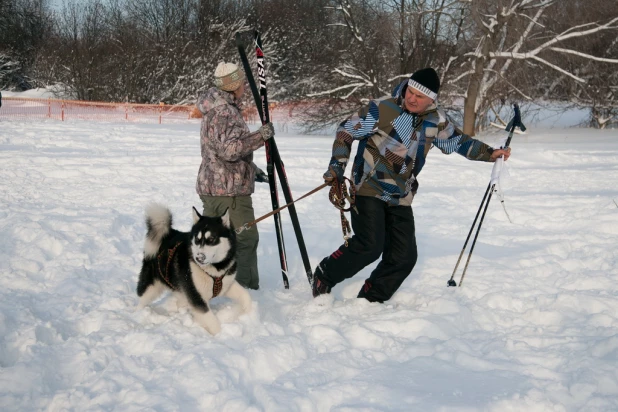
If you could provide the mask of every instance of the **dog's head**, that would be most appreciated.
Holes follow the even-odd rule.
[[[211,264],[214,265],[232,256],[234,252],[235,238],[235,232],[230,221],[229,210],[226,210],[223,216],[214,217],[203,216],[193,207],[193,215],[194,223],[191,232],[191,248],[193,256],[196,262],[201,265]]]

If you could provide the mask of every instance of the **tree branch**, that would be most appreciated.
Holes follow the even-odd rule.
[[[554,47],[550,47],[549,49],[557,52],[571,54],[586,58],[591,60],[610,63],[618,63],[618,59],[615,59],[603,58],[590,55],[576,51],[573,50]]]

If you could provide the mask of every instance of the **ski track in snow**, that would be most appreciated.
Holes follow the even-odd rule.
[[[255,310],[239,317],[231,300],[216,298],[212,306],[223,324],[221,334],[211,338],[169,294],[138,313],[135,286],[142,260],[144,206],[155,200],[171,207],[176,229],[189,230],[192,206],[202,209],[194,188],[199,161],[199,123],[159,125],[41,121],[34,123],[3,120],[0,124],[0,378],[0,410],[310,411],[449,411],[609,411],[618,409],[618,206],[618,132],[581,129],[533,130],[513,138],[508,180],[504,182],[505,204],[513,223],[509,222],[496,195],[492,200],[462,288],[445,287],[488,183],[492,166],[432,150],[419,178],[421,186],[414,202],[419,252],[419,263],[393,299],[382,306],[354,298],[375,264],[335,288],[332,295],[312,299],[287,211],[282,214],[292,289],[283,290],[272,218],[259,223],[261,290],[251,292]],[[305,136],[286,129],[276,137],[295,198],[318,186],[330,156],[332,136]],[[296,204],[312,267],[342,243],[339,216],[322,191]],[[254,202],[257,217],[269,212],[269,186],[257,184]],[[499,132],[480,137],[495,146],[507,133]],[[266,166],[262,149],[254,156],[258,166]]]

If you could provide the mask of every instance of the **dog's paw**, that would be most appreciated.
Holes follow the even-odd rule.
[[[242,302],[240,306],[241,314],[247,314],[252,312],[253,311],[253,307],[251,299],[250,301]]]
[[[248,291],[235,281],[230,287],[225,295],[233,299],[238,302],[240,308],[241,314],[249,313],[252,309],[252,300],[250,295]]]
[[[221,332],[221,327],[219,323],[215,324],[217,325],[213,325],[209,328],[205,328],[210,334],[214,336]]]
[[[214,335],[218,334],[221,330],[221,326],[219,321],[217,317],[211,312],[213,311],[209,311],[204,313],[195,313],[194,316],[195,321],[205,329],[211,334]]]
[[[184,294],[180,293],[174,293],[176,308],[177,311],[182,312],[189,307],[189,303],[187,298]]]
[[[145,309],[145,308],[149,308],[149,306],[148,304],[141,301],[135,306],[134,311],[135,312],[139,312]]]

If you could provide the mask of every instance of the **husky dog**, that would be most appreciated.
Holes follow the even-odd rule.
[[[237,300],[244,314],[251,309],[251,299],[249,294],[236,280],[236,234],[230,222],[229,211],[219,217],[211,217],[203,216],[193,207],[193,215],[194,223],[190,232],[181,232],[172,228],[172,216],[169,209],[155,203],[146,208],[146,220],[147,232],[145,241],[143,262],[137,286],[137,294],[140,298],[138,309],[144,308],[168,289],[175,293],[181,305],[189,305],[193,312],[195,321],[215,336],[220,330],[220,323],[209,307],[208,301],[214,297],[221,295]]]

